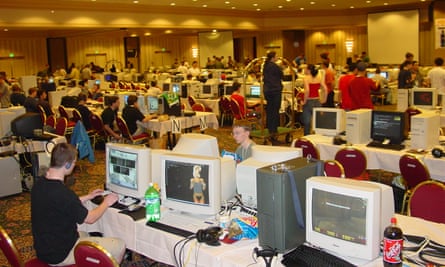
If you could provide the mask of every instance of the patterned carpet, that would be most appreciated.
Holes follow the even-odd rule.
[[[15,243],[21,254],[23,259],[26,260],[35,256],[32,239],[30,219],[30,195],[28,191],[21,194],[0,199],[0,225],[4,227]],[[86,159],[78,161],[78,167],[73,175],[74,180],[70,182],[72,189],[79,195],[85,194],[91,190],[97,188],[103,188],[105,180],[105,155],[104,150],[97,149],[95,154],[96,158],[96,164],[89,163]],[[236,146],[231,136],[231,126],[226,126],[217,130],[207,129],[206,133],[217,137],[220,150],[224,149],[230,151],[234,151]],[[139,255],[134,255],[132,260],[126,260],[120,265],[123,267],[158,266],[166,266],[168,265],[158,263]],[[389,184],[395,174],[390,173],[373,171],[370,174],[371,180],[379,180]],[[302,135],[302,129],[298,129],[290,133],[290,139],[296,138]],[[0,253],[0,266],[9,266],[2,253]],[[286,136],[280,136],[279,140],[283,142],[283,146],[289,146],[284,141]],[[263,144],[263,139],[254,139],[257,144]]]

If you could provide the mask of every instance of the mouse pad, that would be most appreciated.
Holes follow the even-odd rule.
[[[134,211],[123,210],[118,213],[120,213],[125,214],[133,218],[133,220],[137,221],[138,220],[144,219],[146,215],[146,211],[144,207],[142,207]]]

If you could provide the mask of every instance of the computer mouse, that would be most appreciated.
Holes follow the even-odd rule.
[[[134,211],[135,211],[141,208],[141,206],[137,204],[132,204],[128,206],[127,209],[127,210],[131,212]]]

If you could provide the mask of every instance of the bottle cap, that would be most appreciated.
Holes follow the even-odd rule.
[[[394,217],[392,217],[391,220],[391,224],[396,224],[397,223],[397,219]]]

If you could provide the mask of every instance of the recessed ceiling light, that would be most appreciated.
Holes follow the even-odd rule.
[[[259,5],[256,3],[254,3],[253,6],[255,6],[255,7]]]
[[[385,1],[384,5],[388,5],[387,1],[386,3]]]
[[[192,0],[193,2],[197,2],[197,0]]]
[[[205,4],[203,4],[202,7],[206,8],[208,6]]]
[[[291,2],[291,0],[286,0],[286,2]]]
[[[225,4],[230,4],[230,1],[225,1]]]
[[[177,4],[173,2],[174,3],[170,3],[170,6],[175,6]]]
[[[138,4],[140,2],[138,0],[134,0],[133,3]]]
[[[368,4],[372,2],[369,0],[366,1],[367,5]]]
[[[337,5],[335,4],[331,4],[332,7],[335,7]]]
[[[2,30],[6,32],[10,30],[6,28]]]
[[[302,7],[299,9],[302,11],[305,9]]]
[[[215,33],[218,31],[215,29],[213,29],[212,32]]]
[[[280,9],[282,9],[284,7],[280,5],[280,6],[277,7]]]
[[[350,6],[351,9],[356,8],[354,6]]]
[[[170,34],[174,31],[170,30],[165,30],[165,32],[164,30],[165,34]]]
[[[261,9],[259,8],[257,8],[256,11],[261,11]]]
[[[425,2],[427,0],[421,0],[421,2]]]
[[[150,32],[146,32],[145,34],[144,32],[144,36],[151,36],[151,33]]]
[[[234,6],[232,6],[231,9],[236,9],[236,7]]]
[[[310,4],[313,5],[316,3],[313,1],[311,1]]]
[[[92,2],[96,2],[96,0],[91,0]]]

